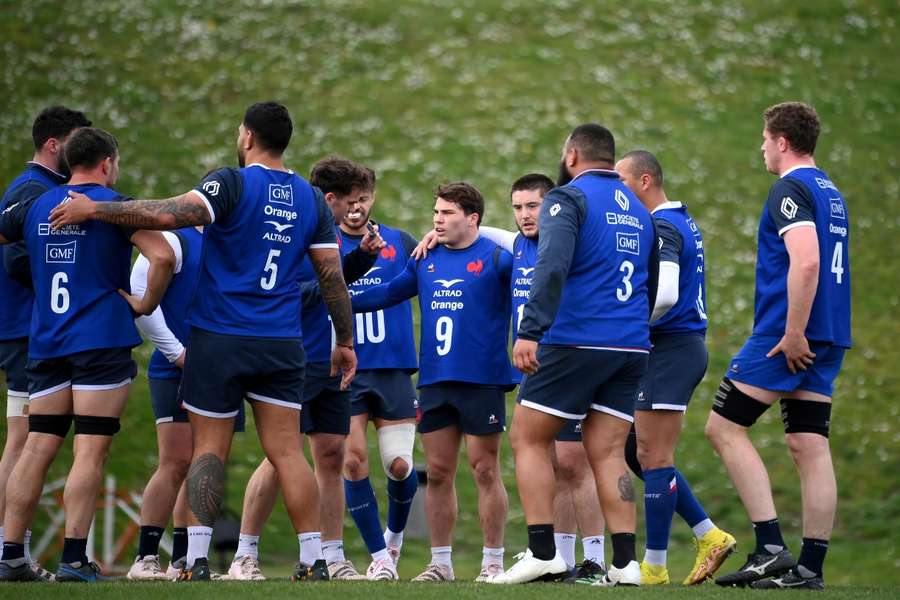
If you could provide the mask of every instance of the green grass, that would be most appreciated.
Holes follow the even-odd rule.
[[[432,190],[441,182],[465,178],[479,187],[487,199],[486,224],[512,228],[507,186],[519,175],[536,169],[555,174],[560,145],[571,127],[588,119],[606,123],[616,134],[620,153],[640,146],[657,153],[665,169],[669,197],[688,203],[707,240],[710,369],[694,398],[679,448],[678,463],[715,521],[736,534],[745,553],[753,535],[729,479],[701,433],[713,393],[729,359],[748,334],[751,325],[756,222],[771,179],[760,157],[761,110],[778,100],[803,99],[815,104],[825,125],[816,156],[847,198],[851,219],[855,350],[849,353],[835,392],[832,443],[839,485],[839,508],[826,576],[833,585],[900,584],[900,555],[894,534],[900,527],[900,388],[898,339],[898,162],[900,71],[896,67],[900,14],[893,0],[809,3],[653,0],[641,3],[507,0],[416,2],[393,0],[284,2],[260,8],[251,0],[222,5],[208,0],[82,3],[63,10],[52,0],[0,4],[0,31],[5,59],[0,64],[0,180],[10,180],[30,155],[28,132],[35,113],[55,101],[85,109],[96,124],[117,134],[122,152],[120,191],[139,197],[169,196],[189,189],[211,168],[234,163],[235,127],[247,103],[275,97],[289,106],[296,124],[287,164],[302,173],[326,153],[339,153],[373,166],[380,176],[376,217],[420,235],[429,227]],[[108,466],[123,487],[140,490],[156,463],[153,423],[142,370]],[[771,411],[753,431],[771,473],[777,505],[791,549],[800,550],[799,485],[783,441],[778,415]],[[481,545],[472,479],[465,471],[459,477],[460,515],[453,552],[458,574],[467,579],[477,571]],[[283,568],[295,559],[296,541],[280,506],[263,533],[261,549],[268,568]],[[243,485],[262,455],[252,431],[236,442],[229,471],[228,504],[239,510]],[[511,506],[506,546],[510,554],[525,547],[524,524],[514,484],[512,456],[506,444],[502,457]],[[672,577],[685,574],[693,559],[687,528],[676,522],[670,556]],[[400,571],[409,577],[427,561],[427,542],[409,539]],[[363,566],[366,553],[348,518],[345,539],[350,556]],[[53,467],[53,477],[64,472],[68,454]],[[383,505],[384,476],[373,475]],[[145,365],[148,348],[138,351]]]
[[[295,598],[298,594],[307,599],[339,597],[349,600],[371,598],[374,593],[382,600],[417,598],[436,600],[445,598],[470,599],[515,598],[519,600],[543,599],[552,594],[564,593],[567,598],[596,598],[601,595],[613,595],[617,598],[664,598],[677,600],[687,598],[740,600],[744,598],[760,598],[761,591],[719,588],[711,584],[696,588],[665,586],[655,588],[606,590],[585,586],[566,586],[562,589],[559,584],[536,584],[511,587],[495,587],[483,584],[463,583],[443,584],[387,583],[336,583],[296,584],[285,581],[268,581],[259,583],[239,583],[227,582],[189,585],[161,583],[157,584],[122,582],[95,585],[63,584],[40,587],[41,598],[67,598],[71,599],[104,597],[109,598],[207,598],[213,592],[217,598],[244,598],[263,595],[267,598]],[[887,587],[835,586],[817,594],[817,598],[838,600],[845,599],[868,599],[895,598],[900,589]],[[0,590],[0,597],[14,597],[37,590],[34,584],[5,584]],[[797,590],[778,592],[778,598],[803,598],[810,592]]]

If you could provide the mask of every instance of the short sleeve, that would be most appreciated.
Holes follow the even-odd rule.
[[[10,204],[0,215],[0,234],[9,242],[14,242],[22,240],[24,236],[25,221],[29,210],[37,197],[31,197],[30,199]]]
[[[770,190],[767,202],[767,209],[779,236],[783,236],[789,229],[802,226],[815,226],[815,213],[814,202],[811,194],[802,183],[790,178],[782,178],[774,184]]]
[[[327,204],[321,191],[317,188],[313,188],[315,192],[315,196],[317,220],[317,224],[309,248],[332,248],[337,249],[338,247],[333,214]]]
[[[680,256],[683,246],[683,239],[676,227],[668,221],[661,218],[655,219],[659,243],[659,262],[667,262],[680,263]]]
[[[234,209],[239,201],[242,193],[242,181],[239,170],[232,168],[221,168],[208,174],[193,191],[202,198],[210,214],[211,222],[220,221],[226,219]]]

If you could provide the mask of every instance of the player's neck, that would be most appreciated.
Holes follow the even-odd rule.
[[[357,228],[354,228],[348,225],[344,222],[341,222],[339,225],[340,230],[344,233],[351,236],[362,236],[367,233],[366,222],[363,223],[363,225]]]
[[[35,152],[32,158],[31,162],[35,163],[55,173],[59,174],[60,171],[57,158],[45,154],[41,152]]]
[[[655,188],[647,191],[645,195],[645,201],[644,203],[647,210],[651,212],[668,201],[666,194],[662,188]]]
[[[816,164],[812,155],[804,155],[786,154],[783,158],[779,167],[779,177],[783,176],[784,174],[792,169],[800,167],[810,167],[815,168]]]
[[[251,150],[247,152],[246,156],[244,157],[246,166],[257,164],[273,170],[285,171],[289,170],[284,166],[283,156],[274,156],[266,152],[256,152]]]
[[[463,238],[453,243],[445,243],[444,246],[453,250],[461,250],[469,247],[475,243],[478,238],[478,231],[477,229],[473,232],[467,232]]]
[[[105,187],[107,182],[106,177],[101,170],[97,169],[87,171],[79,170],[74,170],[67,185],[80,185],[93,184],[100,185]]]

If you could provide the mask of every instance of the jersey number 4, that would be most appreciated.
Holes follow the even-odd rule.
[[[843,261],[843,242],[836,242],[831,262],[831,272],[835,274],[837,284],[841,284],[844,272]]]

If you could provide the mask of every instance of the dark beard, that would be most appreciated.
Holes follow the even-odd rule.
[[[67,180],[71,179],[71,171],[65,157],[61,155],[59,158],[59,164],[58,162],[57,172]]]
[[[244,168],[245,166],[245,157],[241,150],[239,149],[237,153],[238,163],[240,168]]]
[[[569,172],[565,163],[565,161],[560,161],[558,175],[556,185],[559,186],[563,186],[567,184],[572,181],[573,177]]]

